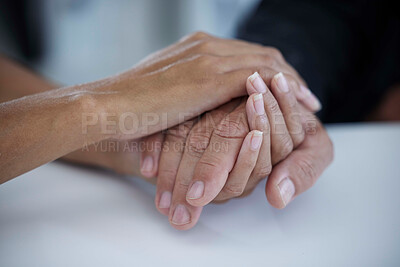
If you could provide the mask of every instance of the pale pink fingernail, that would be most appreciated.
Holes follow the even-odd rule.
[[[153,169],[154,164],[153,159],[151,156],[146,156],[143,161],[142,163],[141,170],[142,173],[148,173],[152,171]]]
[[[184,205],[178,204],[173,214],[172,220],[171,220],[173,224],[178,225],[183,225],[189,223],[191,218],[190,219],[190,215],[187,209]]]
[[[254,108],[256,112],[257,115],[263,115],[265,112],[264,104],[263,99],[263,95],[261,94],[255,94],[253,97]]]
[[[295,193],[295,187],[291,179],[289,178],[285,178],[278,184],[279,192],[280,190],[280,195],[284,205],[286,206],[292,199]]]
[[[261,145],[263,137],[263,132],[256,130],[254,132],[253,130],[253,135],[251,139],[251,149],[254,151],[258,150]]]
[[[198,199],[202,197],[204,193],[204,182],[202,181],[195,181],[197,182],[193,183],[190,189],[187,194],[187,199]]]
[[[281,92],[285,93],[289,92],[289,87],[286,79],[282,73],[283,72],[280,72],[274,76],[275,81],[277,82],[278,88]]]
[[[321,103],[320,102],[316,96],[312,93],[310,89],[302,85],[300,85],[301,93],[302,94],[305,101],[310,105],[313,110],[319,111],[322,107]]]
[[[163,209],[165,208],[169,208],[171,203],[171,200],[172,196],[170,192],[166,191],[167,192],[163,192],[160,198],[159,204],[159,208]]]
[[[267,92],[267,87],[265,83],[261,77],[258,72],[255,72],[255,73],[248,77],[249,80],[253,86],[257,91],[257,92],[262,93],[262,94]]]

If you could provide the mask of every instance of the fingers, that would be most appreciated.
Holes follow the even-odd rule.
[[[140,170],[142,175],[147,178],[151,178],[157,176],[158,167],[161,150],[162,145],[164,136],[161,132],[149,136],[142,139],[143,143],[143,147],[141,151],[140,164]]]
[[[231,198],[240,196],[243,192],[246,186],[249,177],[253,170],[257,160],[262,142],[263,138],[263,132],[256,130],[249,133],[244,140],[235,164],[235,165],[229,175],[228,181],[226,183],[221,192],[225,195],[217,200],[229,199]]]
[[[236,97],[243,96],[244,88],[251,88],[246,92],[250,95],[256,93],[260,93],[265,94],[267,90],[267,84],[270,84],[272,79],[276,72],[272,69],[265,67],[259,68],[255,67],[251,68],[237,70],[221,74],[216,79],[221,79],[216,82],[224,85],[220,88],[221,90],[216,91],[215,94],[224,94],[226,99],[228,96],[230,100],[231,99]],[[251,75],[257,72],[257,75],[262,77],[263,82],[264,86],[256,90],[253,85],[247,85],[249,76],[253,76]],[[225,97],[223,96],[219,96],[220,99]],[[226,92],[230,92],[229,96]],[[264,101],[265,103],[265,96]]]
[[[186,230],[194,226],[197,222],[200,216],[203,207],[195,207],[190,205],[186,200],[186,195],[188,188],[190,182],[194,172],[194,167],[198,160],[194,155],[189,156],[185,156],[182,160],[179,168],[174,187],[173,194],[172,203],[171,208],[168,214],[170,223],[173,227],[179,230]],[[191,165],[193,168],[190,168]]]
[[[281,110],[288,130],[290,135],[293,142],[293,146],[296,147],[302,143],[304,139],[304,134],[302,114],[299,109],[297,101],[292,89],[286,79],[284,75],[280,72],[273,77],[271,84],[271,91],[279,104]]]
[[[264,68],[262,67],[271,68],[275,67],[280,69],[280,64],[277,62],[271,62],[270,56],[263,54],[251,53],[239,54],[227,56],[220,56],[216,57],[216,62],[215,66],[218,72],[222,73],[229,72],[242,69],[253,68]]]
[[[212,133],[214,129],[222,119],[225,116],[239,104],[239,101],[234,100],[204,115],[198,123],[192,128],[186,141],[185,150],[180,163],[173,191],[172,202],[169,214],[169,221],[174,228],[181,230],[185,230],[194,226],[198,221],[202,208],[190,205],[186,200],[186,196],[188,188],[194,174],[194,170],[197,163],[200,159],[207,147],[211,138]]]
[[[294,91],[299,100],[313,112],[320,110],[320,104],[317,98],[306,88],[306,84],[294,68],[287,63],[279,50],[275,48],[247,42],[239,40],[233,40],[218,38],[202,32],[198,32],[182,38],[179,42],[149,56],[136,68],[140,72],[151,72],[179,61],[185,58],[190,58],[196,56],[205,55],[213,59],[212,66],[218,69],[214,72],[221,73],[241,69],[267,67],[274,70],[274,73],[281,71],[282,72],[291,74],[298,85],[294,87]],[[251,73],[244,76],[248,77]]]
[[[266,196],[271,205],[279,209],[283,208],[298,195],[305,191],[313,185],[326,167],[329,165],[333,158],[333,146],[326,132],[314,116],[316,123],[316,129],[310,133],[307,133],[304,142],[282,162],[275,166],[270,175],[266,185]]]
[[[312,93],[310,89],[303,85],[300,85],[298,90],[295,91],[295,94],[298,100],[306,107],[311,111],[314,112],[321,110],[322,106],[320,102],[316,96]]]
[[[283,114],[277,101],[268,88],[263,79],[256,71],[254,74],[249,77],[247,83],[249,83],[246,88],[249,94],[251,94],[255,91],[259,92],[263,91],[267,88],[265,93],[263,94],[266,113],[267,114],[271,129],[270,131],[271,139],[271,160],[273,165],[287,157],[293,148],[293,143],[285,122]]]
[[[156,207],[163,215],[168,215],[176,176],[185,146],[186,139],[193,125],[193,121],[189,121],[168,130],[166,134],[160,159],[155,202]]]
[[[193,178],[186,196],[187,202],[194,206],[204,206],[213,200],[223,188],[228,177],[229,172],[232,171],[236,159],[242,145],[243,141],[249,130],[245,113],[245,103],[243,102],[239,107],[222,119],[213,133],[208,147],[196,166]]]
[[[249,178],[254,169],[255,166],[258,161],[268,162],[270,167],[270,145],[269,126],[268,119],[265,112],[262,94],[253,94],[248,99],[246,105],[246,112],[248,120],[248,123],[252,132],[248,134],[243,143],[234,167],[230,173],[226,183],[223,188],[214,201],[221,201],[230,199],[241,195],[245,189]],[[256,141],[260,143],[256,148],[250,149],[247,138],[250,138],[254,145]],[[260,155],[260,150],[262,144],[264,148],[265,155]],[[263,133],[264,129],[267,133]],[[254,137],[248,137],[253,135]]]

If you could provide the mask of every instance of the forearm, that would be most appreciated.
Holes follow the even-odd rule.
[[[82,112],[95,113],[92,121],[93,127],[106,126],[100,130],[111,138],[128,140],[144,137],[179,124],[243,95],[247,77],[257,70],[266,82],[270,83],[273,76],[280,71],[270,69],[271,60],[266,61],[265,57],[274,57],[274,65],[284,65],[283,69],[290,72],[290,68],[275,49],[236,41],[216,38],[203,33],[198,33],[183,39],[179,42],[154,54],[130,70],[105,80],[75,87],[53,90],[8,102],[2,103],[2,114],[4,126],[0,136],[8,139],[0,148],[3,153],[10,153],[0,167],[9,163],[14,159],[19,160],[20,169],[13,171],[13,166],[3,170],[5,176],[8,169],[7,177],[14,176],[41,164],[75,150],[91,142],[103,140],[102,138],[88,138],[82,136]],[[23,147],[11,153],[9,149],[16,145],[18,138],[24,141],[18,145]],[[293,78],[294,89],[300,95],[299,83]],[[101,110],[86,110],[100,102]],[[50,85],[38,85],[39,90],[51,89]],[[67,120],[62,118],[71,113],[76,114]],[[0,71],[7,76],[9,69]],[[11,81],[21,79],[17,74]],[[39,155],[38,159],[32,158],[35,152]],[[22,87],[34,88],[24,83]],[[32,152],[26,150],[31,147]],[[24,166],[29,160],[28,166]]]
[[[98,134],[96,128],[86,134],[82,132],[82,114],[85,112],[97,112],[99,111],[92,100],[90,95],[85,94],[73,87],[45,92],[17,99],[0,104],[0,118],[1,124],[0,135],[2,140],[0,143],[0,184],[27,171],[75,150],[85,145],[96,141],[100,141],[104,137]]]
[[[0,56],[0,103],[6,102],[26,96],[51,90],[59,87],[59,86],[38,75],[18,64],[4,57]],[[75,151],[64,156],[61,159],[76,163],[94,165],[112,168],[114,163],[110,162],[110,158],[106,152],[101,153],[90,146],[84,150],[80,148]]]
[[[0,55],[0,103],[1,103],[19,98],[29,95],[43,92],[60,87],[55,84],[36,74],[22,66]]]

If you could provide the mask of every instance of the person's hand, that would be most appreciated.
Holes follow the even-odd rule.
[[[199,32],[149,57],[136,66],[125,72],[104,79],[83,84],[60,88],[2,103],[1,114],[5,129],[2,133],[6,141],[1,143],[2,150],[9,151],[3,158],[0,184],[40,165],[63,156],[83,146],[110,139],[126,140],[140,138],[176,125],[227,102],[236,97],[245,95],[245,77],[258,70],[266,81],[270,81],[274,73],[270,66],[276,65],[290,71],[290,66],[283,64],[279,54],[273,49],[237,41],[214,38]],[[22,147],[35,147],[35,150],[31,149],[10,150],[15,144],[16,140],[23,140]],[[293,78],[293,82],[297,88],[296,92],[301,92],[299,78]]]
[[[246,103],[242,100],[237,100],[227,104],[203,116],[197,124],[189,123],[174,128],[168,131],[164,143],[164,148],[161,157],[157,184],[156,205],[160,212],[170,217],[171,224],[178,229],[189,229],[195,225],[200,215],[202,206],[212,201],[222,201],[248,193],[264,178],[271,172],[271,165],[281,161],[297,146],[303,141],[304,135],[300,111],[293,92],[282,74],[276,75],[271,84],[271,93],[260,77],[256,74],[248,78],[247,87],[249,93],[258,92],[264,92],[263,98],[259,93],[252,94]],[[254,131],[248,134],[249,129],[264,131],[264,139],[260,148],[251,150],[251,141],[258,139]],[[158,154],[148,151],[144,154]]]
[[[306,115],[306,120],[310,124],[306,127],[305,138],[302,144],[298,147],[284,160],[279,163],[273,168],[271,173],[268,178],[265,190],[268,201],[273,206],[279,209],[285,208],[294,198],[313,186],[316,181],[333,160],[334,152],[333,145],[326,131],[319,120],[311,112],[303,111]]]
[[[266,82],[270,82],[277,69],[288,72],[287,79],[293,84],[294,92],[314,109],[319,108],[317,101],[308,90],[302,90],[304,83],[293,69],[284,60],[276,49],[234,40],[229,40],[217,38],[201,33],[197,33],[188,37],[173,45],[150,56],[129,71],[104,80],[101,86],[92,88],[87,93],[98,101],[93,101],[101,114],[105,114],[112,122],[105,122],[101,121],[102,131],[107,137],[129,139],[143,137],[181,123],[204,112],[215,108],[237,97],[245,95],[245,82],[247,77],[257,70]]]
[[[268,86],[271,86],[272,76],[279,72],[283,73],[297,100],[310,111],[315,112],[322,108],[318,100],[306,86],[306,84],[297,72],[286,61],[278,49],[271,47],[267,47],[260,45],[238,40],[228,40],[214,37],[202,32],[198,32],[183,38],[177,45],[173,45],[147,58],[135,68],[139,74],[145,74],[153,71],[165,65],[172,64],[179,56],[186,55],[201,55],[204,61],[208,61],[212,71],[219,71],[214,68],[223,67],[219,59],[233,58],[232,59],[244,60],[243,64],[247,65],[256,64],[260,70],[259,72]],[[159,154],[148,150],[141,159],[141,166],[142,174],[146,177],[153,177],[157,175],[158,167],[158,158]],[[242,74],[247,71],[231,71],[232,77],[242,79],[239,83],[244,89],[244,84],[248,76],[253,72],[249,73],[243,78]],[[149,137],[148,143],[157,142],[162,142],[163,138],[161,132]],[[239,69],[241,66],[230,66]]]
[[[129,96],[142,99],[143,94],[150,85],[155,89],[162,87],[165,92],[170,84],[175,81],[175,86],[187,89],[193,88],[198,89],[206,88],[219,89],[222,85],[222,91],[240,78],[240,81],[233,86],[245,87],[245,77],[253,72],[252,68],[258,70],[267,83],[271,82],[271,77],[278,72],[283,72],[295,94],[297,99],[311,111],[317,111],[320,107],[318,101],[312,93],[304,87],[307,86],[298,74],[284,59],[277,49],[249,43],[237,40],[228,40],[214,37],[204,33],[198,32],[184,38],[179,42],[146,58],[129,72],[122,75],[131,78],[138,76],[145,80],[144,89],[137,95],[132,91]],[[92,164],[108,167],[112,163],[113,169],[119,172],[126,173],[125,155],[130,162],[131,157],[125,153],[117,153],[119,160],[114,164],[115,153],[98,153],[94,152],[87,156],[88,153],[82,153],[78,151],[67,158],[72,159],[76,158],[83,162],[88,161]],[[156,176],[159,153],[152,152],[143,154],[141,167],[143,176],[150,177]],[[127,113],[126,119],[138,124],[150,126],[141,130],[142,134],[147,135],[159,128],[160,121],[159,112],[147,113],[146,122],[140,123],[131,113]],[[208,67],[206,77],[194,69],[190,66],[200,62]],[[149,137],[149,143],[158,144],[162,142],[163,134],[156,134]],[[138,137],[135,131],[131,131],[132,127],[125,127],[125,139]],[[179,71],[177,69],[184,64],[184,76],[188,78],[176,77]],[[88,128],[95,123],[103,118],[88,118]],[[159,99],[164,99],[160,94],[151,101],[149,107],[154,106]],[[237,69],[223,75],[221,73],[229,62],[229,68]],[[174,117],[176,104],[173,109],[163,114],[168,114],[168,118]],[[193,100],[187,100],[184,104],[195,106]],[[186,113],[191,107],[185,111],[182,120],[190,117]],[[153,84],[149,78],[153,78],[159,83]],[[160,85],[166,77],[168,81],[165,85]],[[164,125],[170,125],[176,122],[163,122]],[[216,75],[222,79],[215,80]],[[129,172],[136,173],[133,169]],[[117,115],[114,111],[111,115]],[[125,108],[130,111],[131,107]],[[128,89],[135,86],[130,85]],[[195,75],[194,80],[191,75]],[[122,104],[117,104],[121,108]],[[108,119],[113,120],[113,116]],[[229,79],[226,83],[225,78]],[[118,124],[111,121],[110,123]],[[154,149],[146,149],[150,151]]]

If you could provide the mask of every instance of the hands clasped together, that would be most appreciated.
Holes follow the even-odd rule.
[[[319,102],[296,71],[288,64],[277,49],[243,41],[221,39],[202,33],[196,33],[150,56],[126,72],[99,81],[52,90],[53,85],[1,59],[10,71],[14,69],[7,86],[15,84],[13,77],[21,77],[20,82],[28,88],[38,88],[42,93],[33,94],[0,104],[1,137],[0,151],[5,151],[0,162],[0,183],[60,157],[71,161],[111,168],[120,173],[139,174],[134,166],[139,164],[140,151],[140,173],[146,177],[157,177],[157,190],[155,201],[158,210],[167,217],[176,229],[189,229],[197,223],[203,207],[212,201],[220,202],[249,194],[261,180],[268,176],[265,190],[268,201],[276,208],[283,208],[298,195],[310,188],[333,158],[333,146],[325,130],[313,113],[320,108]],[[111,140],[130,145],[145,144],[142,150],[98,152],[96,144],[102,144]]]
[[[191,228],[197,223],[203,207],[212,201],[219,202],[249,194],[262,179],[269,176],[265,189],[268,200],[275,208],[283,208],[297,195],[310,188],[332,159],[332,145],[324,129],[312,112],[319,109],[319,103],[309,90],[304,87],[304,83],[295,71],[287,64],[279,53],[273,49],[243,42],[222,40],[202,34],[197,34],[183,41],[210,49],[203,59],[217,74],[227,67],[234,78],[245,71],[235,70],[245,64],[258,70],[247,78],[236,82],[245,85],[248,97],[236,98],[194,119],[188,120],[163,132],[156,133],[143,139],[146,144],[141,156],[141,171],[144,176],[149,177],[157,176],[157,190],[155,201],[157,209],[163,214],[169,217],[169,221],[175,228],[183,230]],[[232,58],[228,61],[238,60],[225,66],[222,57]]]

